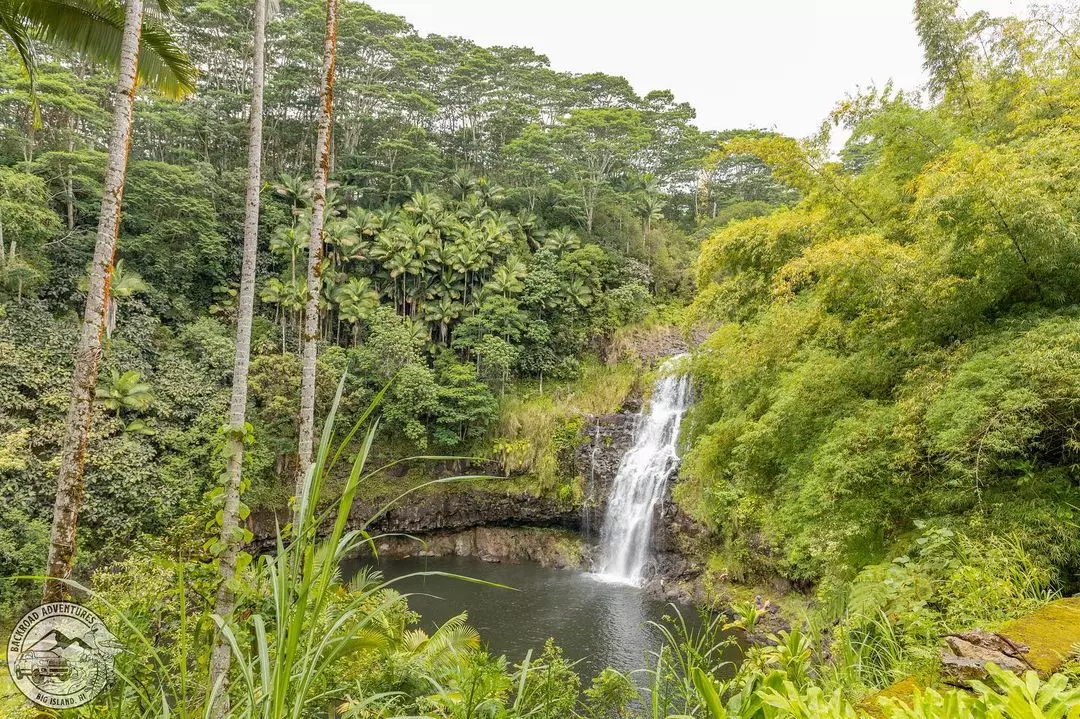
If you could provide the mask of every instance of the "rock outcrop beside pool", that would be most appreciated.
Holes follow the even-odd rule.
[[[389,537],[378,540],[376,544],[380,556],[393,558],[459,556],[475,557],[487,562],[512,563],[532,562],[546,568],[582,568],[588,565],[589,552],[577,533],[563,530],[517,527],[477,527],[459,532],[438,532],[425,535],[422,539],[407,537]]]

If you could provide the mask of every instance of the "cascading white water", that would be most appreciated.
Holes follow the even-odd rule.
[[[621,460],[604,517],[601,535],[602,556],[598,566],[599,576],[615,581],[639,584],[648,558],[654,511],[663,498],[668,480],[678,461],[677,444],[681,422],[690,398],[690,378],[677,367],[682,355],[668,360],[661,369],[663,375],[656,385],[647,414],[643,411],[639,418],[634,445]]]

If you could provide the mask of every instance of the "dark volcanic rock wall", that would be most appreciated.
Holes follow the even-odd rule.
[[[391,508],[372,525],[371,530],[380,533],[424,533],[438,531],[457,531],[482,526],[543,527],[579,530],[581,521],[580,507],[548,498],[484,491],[476,486],[464,489],[411,494]],[[272,541],[277,523],[283,524],[288,521],[288,512],[255,511],[251,516],[251,527],[256,543],[266,543]],[[349,527],[358,528],[380,509],[385,500],[368,502],[357,502],[350,513]]]
[[[606,504],[622,458],[633,444],[640,406],[640,400],[634,400],[618,413],[614,414],[588,418],[582,430],[581,442],[575,457],[576,469],[583,479],[584,493],[581,522],[584,533],[592,539],[598,538]]]
[[[589,549],[582,544],[578,533],[565,530],[523,527],[497,527],[483,526],[460,531],[425,533],[422,543],[411,537],[389,537],[379,540],[377,547],[381,557],[403,558],[408,557],[463,556],[475,557],[487,562],[506,563],[532,562],[544,567],[561,568],[587,568],[589,564]]]

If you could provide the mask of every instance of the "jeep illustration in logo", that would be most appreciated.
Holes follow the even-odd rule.
[[[122,648],[97,615],[81,605],[65,602],[44,604],[28,612],[15,626],[8,643],[8,663],[11,676],[17,687],[34,703],[49,708],[68,708],[80,706],[92,700],[106,687],[113,677],[115,656]]]

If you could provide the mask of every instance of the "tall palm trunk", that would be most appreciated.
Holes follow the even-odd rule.
[[[221,528],[221,541],[224,548],[219,558],[220,583],[216,599],[216,614],[226,620],[232,615],[235,601],[233,587],[240,541],[236,535],[239,522],[240,494],[244,445],[246,404],[255,282],[260,207],[265,49],[266,0],[255,0],[252,84],[252,96],[249,115],[248,178],[246,193],[242,268],[238,307],[235,355],[226,452],[228,460]],[[222,715],[227,708],[226,687],[231,657],[230,647],[224,636],[219,636],[212,653],[210,665],[210,685],[214,687],[220,679],[223,688],[216,715]]]
[[[74,560],[77,520],[83,493],[83,475],[93,397],[100,363],[105,316],[120,222],[120,214],[132,128],[139,46],[143,16],[143,0],[127,0],[117,83],[114,92],[114,110],[98,229],[79,341],[76,350],[71,400],[66,420],[51,531],[44,601],[55,601],[63,598],[64,586],[60,580],[68,577]]]
[[[338,0],[327,0],[326,28],[321,81],[322,106],[319,120],[313,183],[312,212],[308,258],[307,296],[302,337],[303,355],[296,496],[299,498],[306,473],[311,462],[313,446],[315,384],[321,280],[320,271],[323,246],[327,177],[329,173],[334,77],[336,58],[336,42],[338,15]]]

